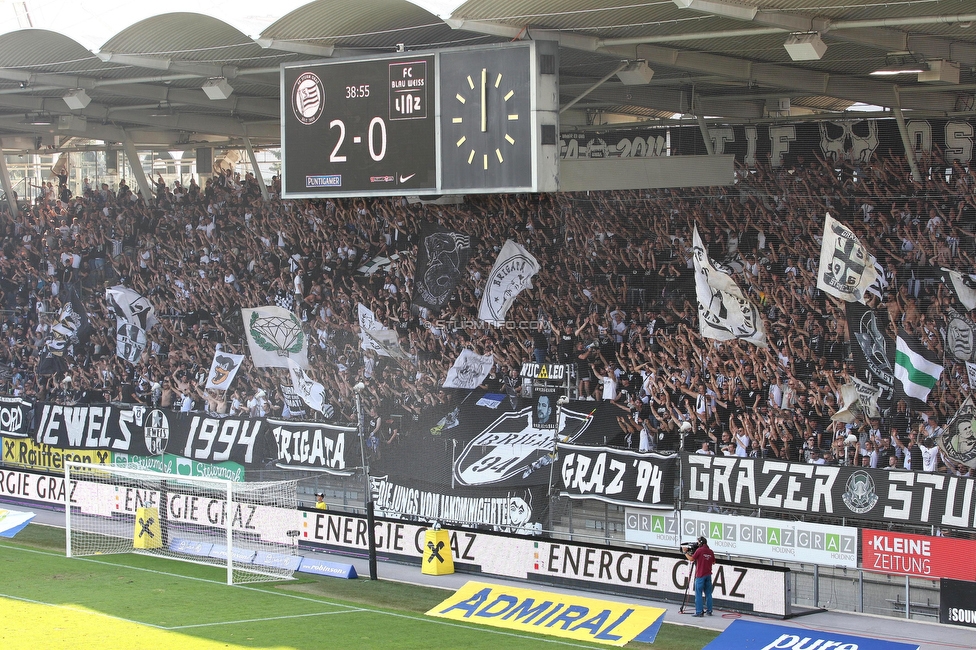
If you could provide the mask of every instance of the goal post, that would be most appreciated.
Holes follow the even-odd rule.
[[[301,519],[297,509],[297,481],[243,482],[168,474],[111,466],[69,462],[65,464],[65,496],[66,556],[71,557],[125,553],[136,553],[226,568],[227,584],[235,584],[290,579],[302,560],[296,551]]]

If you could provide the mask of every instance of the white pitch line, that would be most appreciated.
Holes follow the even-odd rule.
[[[354,613],[367,610],[357,609],[339,612],[324,612],[270,617],[217,622],[196,624],[168,627],[163,628],[167,630],[180,630],[184,629],[208,627],[212,626],[262,622],[309,617]]]
[[[232,585],[234,587],[266,594],[356,610],[356,611],[378,614],[425,623],[464,629],[472,631],[529,640],[561,646],[593,649],[600,646],[576,643],[563,640],[504,631],[474,624],[464,625],[431,617],[423,617],[369,608],[361,608],[322,599],[242,585]],[[119,568],[124,568],[219,585],[226,585],[225,582],[189,576],[122,564],[107,562],[83,557],[78,559]],[[22,551],[63,558],[63,554],[36,550],[0,544],[0,548]],[[147,626],[160,627],[146,623]]]
[[[162,630],[169,629],[156,625],[152,624],[116,616],[93,610],[67,605],[46,602],[8,594],[0,593],[0,597],[32,604],[46,606],[82,614],[96,616],[133,624],[146,626]]]

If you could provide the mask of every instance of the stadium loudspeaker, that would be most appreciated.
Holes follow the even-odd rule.
[[[105,152],[105,163],[107,172],[113,174],[118,172],[118,151],[116,150],[107,149]]]
[[[213,149],[209,147],[196,148],[196,171],[197,175],[204,174],[210,175],[213,167]]]

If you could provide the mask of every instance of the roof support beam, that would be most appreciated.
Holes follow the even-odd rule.
[[[127,133],[123,129],[123,134],[122,145],[128,159],[130,168],[135,176],[138,185],[142,194],[143,201],[147,205],[154,201],[155,196],[151,189],[140,159],[138,156],[134,143]]]
[[[4,191],[10,211],[11,218],[16,219],[19,215],[19,211],[13,188],[11,183],[5,156],[2,145],[2,141],[0,141],[0,183]]]

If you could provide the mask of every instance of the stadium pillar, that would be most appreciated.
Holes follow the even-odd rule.
[[[900,95],[897,87],[894,87],[896,102],[892,109],[902,141],[906,156],[914,181],[919,183],[922,180],[915,156],[915,149],[914,144],[910,140],[900,103]]]
[[[251,165],[255,177],[259,185],[261,192],[263,201],[269,201],[270,195],[267,187],[265,183],[253,149],[249,138],[245,136],[244,140],[245,146]]]
[[[126,132],[123,130],[124,139],[122,144],[127,157],[130,167],[138,185],[144,201],[148,205],[155,199],[155,193],[151,188],[134,144]]]
[[[365,387],[364,383],[360,382],[353,386],[357,418],[357,428],[361,446],[362,463],[364,474],[364,496],[367,520],[368,538],[368,560],[370,580],[377,580],[377,560],[375,538],[375,522],[374,505],[369,477],[369,467],[366,461],[365,416],[362,406],[361,394]]]
[[[706,151],[708,155],[714,155],[714,146],[709,133],[704,117],[704,112],[699,102],[697,104],[696,117],[704,143]]]
[[[0,184],[5,193],[11,212],[11,220],[15,219],[18,215],[18,208],[16,199],[11,184],[5,157],[2,147],[2,141],[0,141]]]

